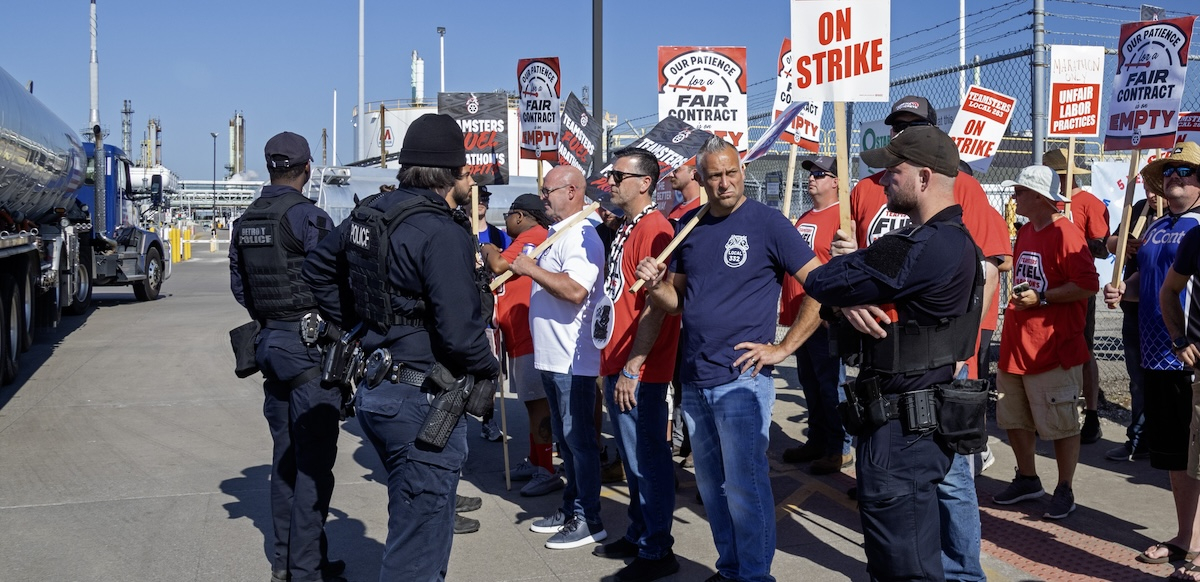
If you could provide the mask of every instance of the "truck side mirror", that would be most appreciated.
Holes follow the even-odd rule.
[[[161,207],[163,202],[162,185],[162,177],[160,174],[156,174],[151,177],[150,188],[150,195],[151,205],[154,207]]]

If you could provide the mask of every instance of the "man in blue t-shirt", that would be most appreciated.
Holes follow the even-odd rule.
[[[716,566],[720,577],[741,580],[775,580],[769,573],[775,547],[774,501],[768,476],[767,453],[772,406],[775,398],[771,370],[804,342],[819,325],[819,304],[807,296],[785,338],[775,345],[775,321],[783,276],[793,276],[800,282],[821,263],[784,215],[744,196],[744,169],[735,148],[718,138],[710,138],[697,155],[697,168],[709,193],[707,212],[675,252],[669,268],[648,256],[637,267],[654,304],[671,314],[682,313],[682,364],[683,410],[691,430],[697,484],[705,506],[719,557]],[[687,225],[696,210],[679,220]]]

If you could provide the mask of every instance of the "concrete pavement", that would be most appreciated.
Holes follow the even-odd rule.
[[[233,377],[227,331],[248,319],[228,290],[228,267],[223,254],[196,249],[193,260],[177,265],[158,302],[138,303],[129,290],[96,290],[95,305],[86,318],[65,318],[58,329],[41,333],[14,384],[0,390],[0,567],[0,579],[39,581],[211,580],[264,581],[270,578],[265,538],[269,533],[267,490],[270,442],[262,412],[261,379]],[[991,580],[1147,580],[1167,575],[1171,567],[1138,565],[1133,556],[1157,540],[1172,537],[1175,520],[1166,475],[1142,462],[1117,463],[1103,459],[1104,450],[1123,440],[1123,428],[1104,420],[1105,441],[1084,447],[1075,487],[1079,510],[1059,523],[1039,518],[1048,499],[999,509],[989,498],[1008,484],[1014,464],[1011,451],[992,431],[996,464],[977,480],[983,511],[985,567]],[[853,484],[852,472],[819,478],[780,460],[781,451],[803,439],[806,415],[791,359],[776,371],[777,399],[770,452],[779,542],[772,572],[781,581],[865,580],[865,562],[857,513],[844,491]],[[484,497],[483,508],[469,515],[483,522],[480,532],[455,538],[448,579],[467,581],[602,580],[623,564],[591,556],[590,548],[554,552],[543,547],[546,536],[529,532],[529,521],[555,511],[560,497],[523,498],[504,487],[501,445],[479,439],[479,422],[469,421],[471,452],[459,493]],[[328,529],[332,557],[347,560],[350,580],[375,580],[386,533],[386,495],[380,463],[353,419],[344,424],[335,474],[337,482]],[[674,580],[701,580],[712,574],[716,555],[702,505],[696,503],[692,472],[678,469],[681,486],[675,513],[675,550],[684,567]],[[620,484],[603,488],[602,515],[611,537],[625,532],[626,488]],[[506,402],[514,463],[528,452],[523,407],[511,396]],[[1039,470],[1049,490],[1056,477],[1048,443],[1040,443]]]

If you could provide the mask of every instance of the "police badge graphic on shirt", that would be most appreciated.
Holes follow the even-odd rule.
[[[747,235],[730,235],[730,237],[726,243],[724,255],[724,261],[727,266],[731,268],[736,268],[741,266],[746,263],[749,245]]]

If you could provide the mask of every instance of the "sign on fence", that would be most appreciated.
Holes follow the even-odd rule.
[[[517,70],[520,95],[519,104],[519,115],[521,132],[520,149],[520,158],[558,161],[559,104],[561,95],[561,83],[558,57],[519,59]]]
[[[1104,47],[1093,46],[1055,45],[1051,47],[1050,70],[1049,137],[1097,137],[1100,130],[1100,115],[1104,69]]]
[[[948,135],[955,141],[959,151],[961,160],[967,163],[977,172],[986,172],[1011,120],[1015,108],[1016,100],[1009,96],[974,85],[969,89]]]
[[[809,101],[780,137],[782,141],[794,144],[812,152],[817,152],[820,144],[820,127],[822,115],[823,103],[816,101]],[[777,118],[793,101],[793,94],[795,71],[790,39],[784,38],[777,64],[778,76],[773,111],[773,119]]]
[[[1182,95],[1184,91],[1190,38],[1195,16],[1174,19],[1128,23],[1122,25],[1117,53],[1118,61],[1106,130],[1104,148],[1110,150],[1169,148],[1174,144]]]
[[[796,75],[793,96],[814,102],[837,101],[847,102],[860,101],[876,102],[889,101],[890,67],[890,2],[886,0],[791,0],[791,35]]]
[[[749,148],[747,109],[746,48],[741,47],[660,46],[658,50],[659,64],[658,84],[659,92],[659,121],[673,117],[729,141],[741,153]]]

